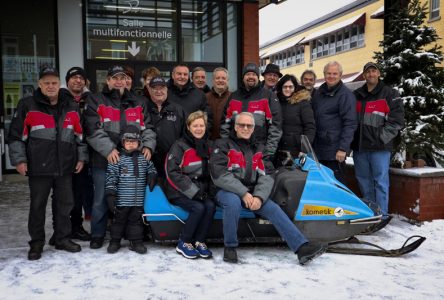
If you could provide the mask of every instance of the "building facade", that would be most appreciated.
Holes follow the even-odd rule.
[[[323,83],[323,68],[326,63],[334,60],[341,63],[344,69],[343,81],[352,88],[359,86],[362,82],[362,68],[365,63],[373,60],[374,52],[380,51],[379,42],[383,39],[384,31],[384,9],[387,4],[382,0],[358,0],[331,13],[293,30],[289,27],[289,32],[260,46],[260,65],[263,70],[268,63],[274,63],[280,66],[282,73],[294,74],[297,78],[306,69],[313,69],[318,76],[317,85]],[[431,8],[427,24],[434,27],[437,31],[438,35],[442,37],[444,33],[444,21],[442,17],[442,7],[444,0],[421,0]],[[444,46],[444,41],[439,39],[438,43]]]
[[[188,0],[111,0],[107,1],[91,0],[59,0],[37,1],[26,0],[22,1],[8,1],[2,4],[0,23],[1,62],[0,85],[0,140],[2,157],[0,170],[13,169],[9,163],[6,136],[19,99],[32,93],[37,87],[39,69],[44,65],[52,65],[59,69],[62,83],[67,70],[73,66],[84,67],[91,82],[90,89],[98,92],[105,82],[107,69],[115,63],[131,67],[135,70],[135,86],[141,87],[142,70],[150,66],[158,67],[165,78],[169,78],[173,66],[179,63],[187,64],[191,69],[197,66],[203,66],[207,72],[207,80],[211,81],[211,71],[218,66],[226,67],[230,73],[230,88],[236,90],[241,69],[245,62],[258,62],[258,15],[259,7],[266,5],[271,1],[236,1],[222,0],[216,1]]]

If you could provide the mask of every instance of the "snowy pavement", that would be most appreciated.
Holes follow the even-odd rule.
[[[222,262],[223,246],[211,245],[214,255],[212,260],[188,260],[176,254],[173,245],[162,245],[147,243],[148,254],[140,255],[128,250],[127,243],[116,255],[106,254],[106,246],[98,250],[90,250],[87,242],[81,242],[82,252],[73,254],[56,250],[46,244],[41,260],[27,261],[27,210],[29,199],[26,182],[12,182],[0,183],[0,299],[204,299],[376,299],[444,299],[444,220],[437,220],[417,226],[405,222],[402,217],[396,216],[387,228],[371,236],[362,236],[361,239],[376,243],[388,248],[398,248],[410,235],[421,235],[428,238],[423,245],[414,252],[398,258],[369,257],[327,253],[303,267],[298,264],[296,255],[283,246],[242,246],[238,252],[241,263],[235,265]],[[47,233],[51,234],[49,223]]]

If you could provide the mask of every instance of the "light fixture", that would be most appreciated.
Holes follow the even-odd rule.
[[[127,6],[109,5],[105,5],[102,7],[106,8],[117,9],[121,9],[126,11],[135,10],[149,11],[168,12],[176,12],[176,10],[172,9],[155,8],[135,7]],[[183,10],[180,12],[185,13],[190,13],[199,14],[203,14],[203,11],[195,11]]]
[[[108,52],[128,52],[128,50],[126,49],[101,49],[101,51]]]

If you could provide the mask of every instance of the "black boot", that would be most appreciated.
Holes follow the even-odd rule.
[[[298,249],[297,253],[299,261],[300,264],[303,265],[307,263],[317,257],[321,255],[327,250],[327,246],[326,245],[319,242],[309,242],[304,244]]]
[[[143,244],[142,240],[133,240],[135,241],[130,241],[130,244],[129,249],[132,251],[134,251],[139,254],[143,254],[147,253],[147,249]]]
[[[41,255],[43,251],[43,244],[41,243],[37,243],[31,244],[30,242],[30,249],[28,252],[28,260],[37,260],[41,258]]]
[[[64,239],[60,241],[56,241],[55,248],[55,249],[59,250],[63,250],[74,253],[76,252],[80,252],[81,251],[81,247],[79,244],[75,243],[68,239]]]
[[[121,247],[121,244],[120,239],[111,239],[111,240],[107,248],[107,252],[111,254],[113,254],[117,252]]]
[[[100,237],[92,237],[90,243],[90,248],[93,249],[98,249],[102,247],[104,242],[104,238]]]
[[[91,239],[91,235],[82,227],[84,226],[80,226],[75,229],[73,229],[71,235],[71,239],[75,239],[83,241],[90,241]]]
[[[238,261],[237,252],[236,247],[225,247],[224,250],[224,255],[223,260],[226,262],[233,263],[237,263]]]

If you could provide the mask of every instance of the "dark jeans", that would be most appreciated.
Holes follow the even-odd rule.
[[[91,215],[94,196],[94,188],[93,181],[90,168],[86,163],[81,172],[73,175],[74,202],[74,206],[71,212],[71,219],[73,231],[77,230],[82,224],[83,220],[82,215],[82,207],[86,215]]]
[[[56,242],[69,237],[71,233],[71,226],[70,215],[73,205],[72,175],[54,177],[50,176],[30,176],[29,179],[30,194],[31,198],[28,225],[28,229],[31,239],[30,244],[44,244],[45,240],[45,232],[44,228],[45,224],[45,217],[47,202],[52,188],[54,196],[53,200],[57,209],[53,210],[55,226],[54,230]]]
[[[110,232],[111,239],[115,239],[120,240],[125,236],[129,241],[139,240],[143,240],[143,230],[144,230],[142,221],[143,207],[139,206],[117,206],[114,212],[114,216]]]
[[[320,160],[319,162],[325,166],[331,169],[334,173],[335,178],[340,182],[345,185],[346,185],[346,182],[344,177],[345,173],[345,162],[339,162],[335,160]]]
[[[174,204],[180,207],[189,213],[188,219],[186,221],[182,229],[181,236],[181,240],[186,243],[191,243],[195,241],[204,242],[212,223],[215,210],[215,204],[213,200],[207,199],[205,201],[201,201],[187,198],[188,197],[183,197],[169,200]]]

